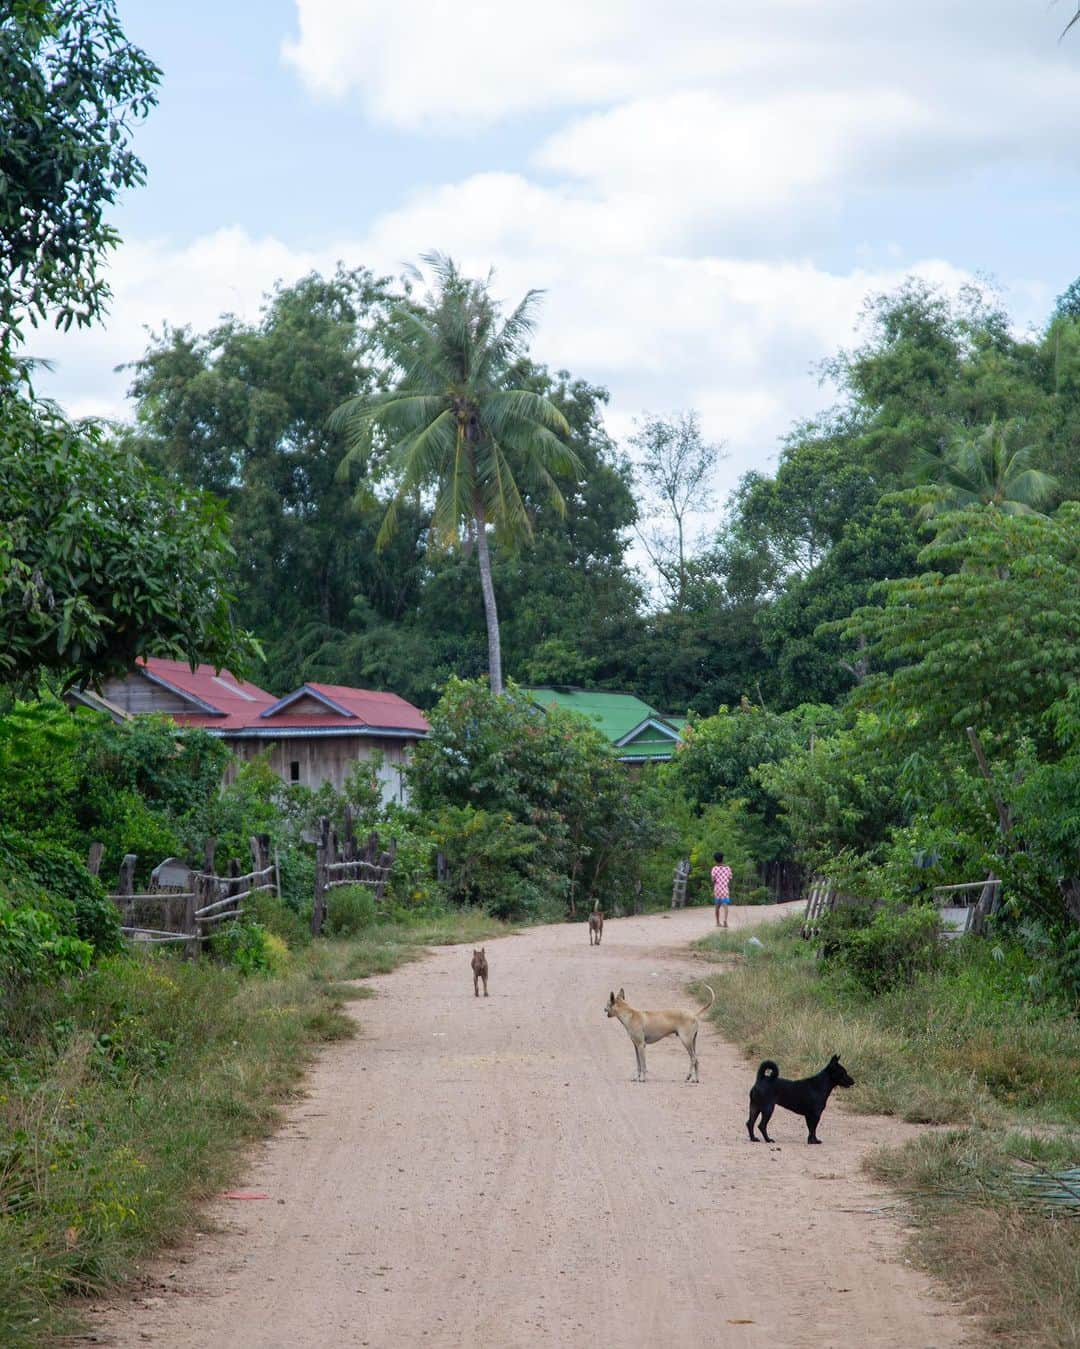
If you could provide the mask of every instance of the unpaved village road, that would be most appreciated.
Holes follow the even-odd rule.
[[[895,1121],[849,1115],[831,1103],[820,1128],[824,1146],[807,1148],[802,1120],[779,1110],[773,1124],[777,1145],[749,1144],[744,1125],[753,1067],[708,1026],[698,1038],[702,1085],[684,1085],[687,1055],[673,1037],[648,1049],[648,1084],[633,1084],[634,1054],[625,1029],[602,1013],[609,990],[623,986],[636,1007],[693,1007],[685,983],[705,972],[686,944],[710,929],[712,912],[701,908],[607,922],[602,946],[590,949],[584,924],[543,927],[488,944],[491,997],[473,998],[468,949],[448,948],[372,982],[379,996],[354,1005],[363,1033],[323,1052],[282,1131],[254,1152],[243,1184],[268,1194],[266,1201],[218,1201],[206,1224],[217,1229],[152,1268],[149,1290],[92,1318],[99,1344],[182,1349],[334,1349],[338,1346],[516,1349],[527,1346],[757,1347],[772,1349],[941,1349],[963,1343],[972,1326],[901,1259],[902,1209],[860,1173],[859,1160],[873,1147],[914,1133]],[[761,908],[731,912],[735,925],[762,921]]]

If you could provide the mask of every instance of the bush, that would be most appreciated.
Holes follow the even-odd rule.
[[[15,903],[0,893],[0,993],[20,983],[32,980],[51,979],[84,970],[90,965],[94,952],[90,943],[64,932],[55,914],[27,903]]]
[[[38,901],[38,906],[52,912],[63,934],[76,937],[90,944],[96,955],[107,955],[119,950],[122,943],[118,910],[106,894],[101,882],[89,873],[82,859],[69,849],[39,837],[18,838],[8,831],[0,829],[0,875],[24,876],[36,883],[49,896]]]
[[[827,964],[849,976],[863,991],[872,995],[881,993],[899,984],[910,983],[917,974],[933,969],[941,959],[940,919],[936,910],[927,906],[874,908],[866,904],[841,905],[828,914],[822,924],[823,956]]]
[[[244,976],[259,974],[281,974],[288,962],[288,949],[282,939],[268,932],[262,924],[253,920],[235,920],[222,925],[211,940],[211,949],[218,960],[237,969]]]
[[[323,929],[326,935],[342,937],[353,936],[374,924],[376,917],[376,906],[373,892],[370,887],[362,885],[338,886],[328,892],[326,898],[327,908]]]

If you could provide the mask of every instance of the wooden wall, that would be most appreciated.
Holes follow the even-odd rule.
[[[311,788],[317,788],[327,781],[339,791],[355,762],[370,759],[376,750],[382,750],[383,764],[380,775],[385,801],[405,802],[406,795],[400,769],[407,763],[413,742],[369,736],[306,736],[290,738],[284,734],[278,738],[228,736],[226,741],[236,756],[235,764],[227,770],[226,781],[231,781],[239,764],[269,750],[269,764],[273,771],[287,783],[294,781]],[[295,763],[298,776],[292,776]]]
[[[148,679],[136,671],[122,677],[114,677],[104,682],[102,689],[103,696],[126,711],[135,714],[161,713],[166,714],[177,714],[199,712],[198,706],[184,699],[170,690]]]

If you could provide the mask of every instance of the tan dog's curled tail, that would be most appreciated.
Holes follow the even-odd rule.
[[[704,1006],[700,1008],[696,1014],[699,1017],[703,1016],[711,1007],[715,1001],[715,992],[712,987],[707,983],[703,985],[709,992],[710,996],[709,1000]]]

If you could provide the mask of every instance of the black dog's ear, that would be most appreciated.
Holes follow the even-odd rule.
[[[830,1060],[830,1064],[834,1064],[839,1062],[839,1054],[834,1054]]]

